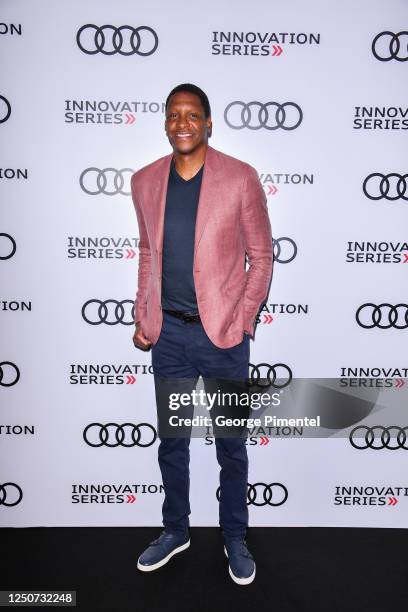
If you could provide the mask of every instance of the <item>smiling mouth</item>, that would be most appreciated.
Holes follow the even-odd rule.
[[[177,133],[174,135],[178,138],[187,138],[192,137],[192,133]]]

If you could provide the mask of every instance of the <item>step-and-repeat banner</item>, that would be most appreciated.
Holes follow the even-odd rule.
[[[171,151],[164,132],[164,102],[169,91],[179,83],[193,82],[209,94],[214,128],[210,145],[255,166],[266,194],[274,238],[275,267],[270,293],[259,315],[255,341],[251,343],[251,372],[257,378],[337,378],[350,388],[365,385],[396,400],[404,394],[407,374],[408,175],[407,158],[408,100],[408,6],[405,0],[254,2],[209,0],[198,10],[187,9],[185,2],[3,0],[0,9],[0,53],[3,73],[0,85],[1,298],[0,397],[0,523],[4,526],[161,525],[162,485],[157,459],[157,426],[151,355],[134,348],[132,314],[138,270],[138,225],[129,189],[131,173]],[[248,439],[250,524],[256,526],[408,526],[407,422],[385,422],[386,410],[375,410],[367,426],[346,419],[342,434],[308,439],[301,427],[271,427],[269,432],[252,430]],[[191,525],[217,525],[219,472],[212,435],[191,441]]]

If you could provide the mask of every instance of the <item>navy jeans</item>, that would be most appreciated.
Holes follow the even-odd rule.
[[[159,339],[152,347],[152,363],[155,380],[156,400],[158,396],[158,380],[167,378],[184,379],[193,390],[200,374],[206,387],[206,378],[224,378],[244,381],[248,376],[249,350],[249,336],[245,334],[241,343],[229,349],[222,349],[215,346],[208,337],[200,322],[187,323],[163,311],[163,325]],[[215,437],[217,459],[220,466],[220,489],[219,522],[225,538],[245,537],[248,524],[247,493],[248,461],[245,437],[225,437]],[[163,524],[170,531],[185,532],[189,526],[190,505],[189,500],[189,483],[190,437],[161,437],[159,424],[159,440],[158,457],[165,494],[163,506]],[[214,490],[214,502],[216,498]]]

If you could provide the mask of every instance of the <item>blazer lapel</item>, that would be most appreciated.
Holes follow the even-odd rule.
[[[205,162],[200,193],[197,214],[195,230],[195,240],[194,253],[196,252],[210,214],[211,208],[217,200],[219,192],[220,181],[219,176],[219,168],[217,164],[217,153],[212,147],[208,146],[206,154]]]
[[[173,154],[170,154],[164,158],[161,172],[155,186],[155,191],[154,198],[158,202],[156,222],[156,243],[159,253],[161,253],[163,248],[164,226],[164,222],[166,199],[170,167]]]

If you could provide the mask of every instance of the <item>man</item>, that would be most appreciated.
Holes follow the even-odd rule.
[[[255,170],[247,164],[213,149],[207,144],[212,128],[210,105],[205,93],[193,84],[182,84],[173,89],[166,100],[165,132],[174,152],[143,168],[132,176],[131,189],[139,226],[139,257],[138,290],[136,296],[134,346],[146,350],[152,346],[152,362],[158,402],[158,380],[186,380],[193,387],[200,374],[204,379],[219,378],[242,380],[248,377],[249,337],[253,337],[259,307],[267,297],[272,271],[272,237],[265,196]],[[255,576],[255,562],[247,547],[245,537],[248,524],[247,495],[248,461],[244,437],[216,437],[216,455],[220,466],[220,521],[231,578],[238,584],[250,584]],[[143,571],[152,571],[167,563],[169,558],[189,547],[189,436],[180,438],[160,436],[158,456],[165,494],[163,509],[164,531],[139,557],[138,568]],[[244,269],[247,255],[250,268]]]

